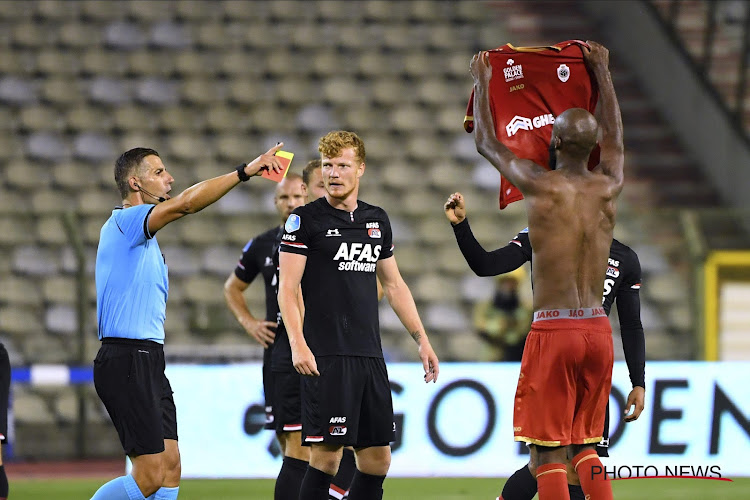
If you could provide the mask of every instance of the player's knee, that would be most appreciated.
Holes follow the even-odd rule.
[[[319,450],[311,451],[310,461],[310,465],[315,468],[328,474],[333,475],[337,473],[342,455],[341,450],[336,451],[327,451],[323,452]]]
[[[535,478],[538,464],[538,454],[535,445],[531,445],[529,448],[530,455],[528,464],[527,465],[529,471]]]
[[[379,447],[377,448],[368,448],[366,452],[357,452],[357,468],[362,472],[369,475],[384,476],[388,473],[391,462],[390,447]]]
[[[575,485],[580,485],[580,479],[571,462],[566,462],[566,472],[568,484]]]
[[[288,443],[284,450],[284,456],[310,462],[310,448],[303,446],[300,444],[293,444]]]
[[[134,477],[139,487],[145,495],[143,496],[148,496],[154,493],[163,485],[166,474],[166,469],[161,461],[152,461],[144,466],[144,467],[134,468]]]
[[[169,457],[165,464],[165,477],[169,477],[172,481],[177,480],[181,477],[181,463],[179,455],[175,457]]]
[[[567,460],[566,452],[566,448],[562,447],[545,447],[536,445],[537,453],[537,466],[553,463],[563,463]]]

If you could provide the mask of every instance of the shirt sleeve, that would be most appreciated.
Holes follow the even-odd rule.
[[[146,204],[142,204],[128,208],[115,211],[115,221],[119,229],[132,246],[138,246],[154,236],[148,232],[148,219],[152,210],[155,208],[155,205]]]
[[[473,235],[467,217],[460,223],[452,226],[459,248],[472,271],[479,276],[495,276],[512,271],[520,267],[531,258],[527,234],[524,239],[524,232],[519,233],[509,244],[504,247],[488,252],[483,248]],[[529,248],[524,248],[524,240]]]
[[[295,253],[307,256],[309,251],[310,238],[309,233],[310,218],[303,215],[300,210],[301,207],[294,210],[285,223],[280,245],[279,250],[281,252]]]
[[[393,255],[394,245],[393,243],[392,230],[389,218],[383,210],[383,229],[382,227],[383,235],[383,246],[379,256],[379,260],[387,259]]]
[[[639,386],[645,388],[645,337],[640,315],[640,299],[639,292],[641,285],[641,269],[639,260],[635,252],[631,252],[631,257],[628,258],[627,267],[627,273],[620,285],[615,299],[617,306],[624,354],[633,387]]]
[[[251,239],[243,249],[243,252],[239,261],[234,271],[236,277],[245,283],[251,283],[260,272],[257,256],[259,244],[256,239]]]

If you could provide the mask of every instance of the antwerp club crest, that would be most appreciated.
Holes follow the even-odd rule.
[[[557,69],[557,75],[561,82],[567,82],[570,76],[570,68],[565,64],[560,64],[560,65]]]

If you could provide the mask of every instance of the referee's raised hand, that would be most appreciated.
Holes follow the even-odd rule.
[[[283,147],[283,142],[279,142],[265,153],[259,156],[251,162],[246,164],[245,169],[245,173],[250,177],[257,175],[263,170],[267,170],[277,172],[282,172],[284,167],[279,161],[275,154],[278,151]]]

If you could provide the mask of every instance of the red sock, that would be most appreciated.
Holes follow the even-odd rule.
[[[579,477],[583,491],[589,500],[613,500],[613,495],[610,481],[606,480],[606,475],[602,473],[604,469],[600,460],[595,450],[591,449],[580,453],[573,458],[572,463]],[[597,468],[594,475],[592,472],[593,467]]]
[[[538,466],[536,476],[538,488],[538,495],[540,500],[570,500],[568,489],[566,466],[561,463],[551,463]]]

